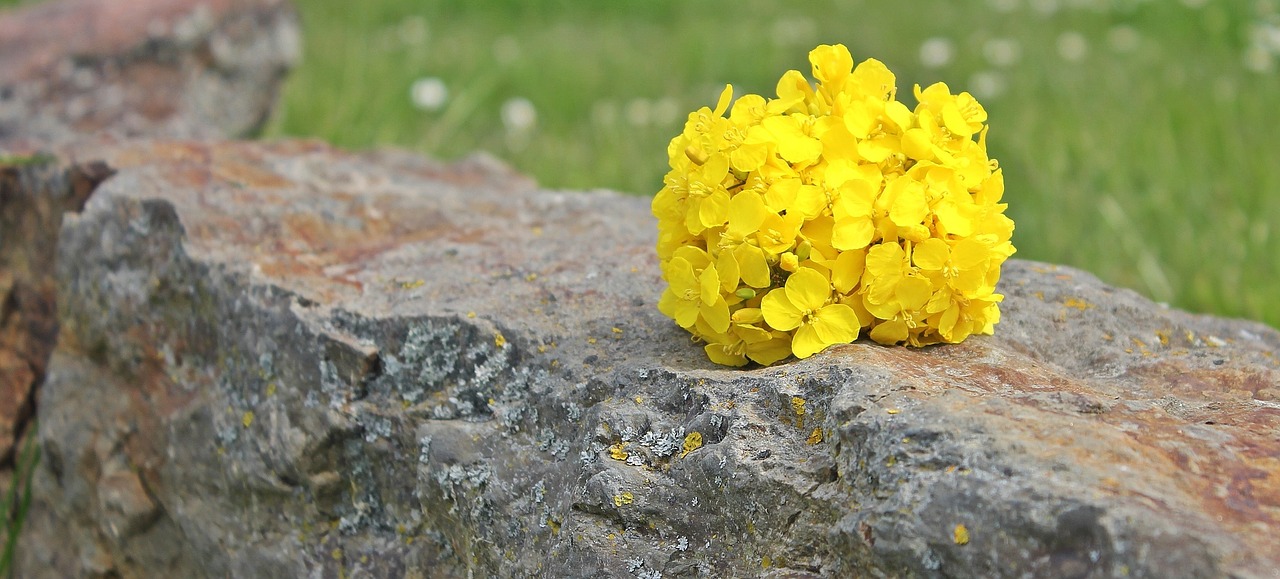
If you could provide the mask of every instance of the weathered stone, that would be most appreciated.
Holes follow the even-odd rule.
[[[43,461],[36,506],[19,558],[22,576],[345,576],[822,577],[881,576],[1268,577],[1280,566],[1280,403],[1280,333],[1263,326],[1171,311],[1074,269],[1014,260],[1005,266],[1003,320],[994,336],[918,350],[855,342],[796,363],[743,371],[712,367],[696,344],[653,308],[661,290],[646,199],[544,190],[483,158],[446,166],[401,153],[344,154],[317,143],[268,144],[125,143],[91,150],[119,170],[62,229],[58,265],[63,333],[39,407]],[[67,150],[66,158],[91,158],[88,150]]]
[[[287,0],[54,0],[0,14],[0,141],[24,139],[40,142],[68,139],[78,134],[108,132],[129,135],[181,137],[236,136],[251,133],[263,124],[275,101],[283,76],[299,57],[299,36],[296,15]]]

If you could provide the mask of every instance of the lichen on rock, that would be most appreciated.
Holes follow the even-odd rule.
[[[148,575],[160,570],[182,576],[413,576],[426,568],[436,576],[747,576],[1130,575],[1262,576],[1280,564],[1268,541],[1278,529],[1280,409],[1270,395],[1280,383],[1280,333],[1262,325],[1179,313],[1069,268],[1012,259],[1004,265],[1001,331],[944,347],[903,349],[856,341],[783,367],[719,370],[653,307],[661,286],[646,201],[616,194],[546,191],[484,157],[447,165],[399,152],[348,153],[313,143],[140,142],[94,145],[91,152],[119,170],[61,230],[56,271],[63,332],[39,409],[46,460],[19,562],[23,576]],[[89,156],[71,145],[57,151],[62,160]]]

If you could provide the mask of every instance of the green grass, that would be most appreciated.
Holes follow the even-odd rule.
[[[32,479],[40,459],[40,448],[36,441],[37,424],[33,422],[27,430],[29,434],[26,441],[16,454],[13,474],[6,493],[0,499],[4,501],[0,506],[0,577],[11,577],[13,573],[13,560],[16,555],[17,541],[25,522],[32,498]]]
[[[402,146],[449,159],[481,148],[507,160],[548,187],[576,189],[609,188],[648,196],[658,189],[665,169],[665,144],[680,128],[685,113],[713,101],[726,81],[740,90],[770,95],[778,77],[789,67],[807,72],[806,52],[818,43],[846,43],[858,59],[877,57],[898,74],[901,98],[911,104],[911,84],[945,81],[955,90],[980,90],[982,77],[1000,76],[1005,88],[999,95],[980,97],[990,112],[990,151],[1004,166],[1019,257],[1079,266],[1109,281],[1190,310],[1258,319],[1280,327],[1280,304],[1271,289],[1280,271],[1280,145],[1275,107],[1280,100],[1280,76],[1245,66],[1254,26],[1280,26],[1280,2],[1209,2],[1200,9],[1169,0],[950,2],[945,0],[809,2],[797,7],[762,1],[526,2],[514,0],[390,0],[356,3],[345,0],[299,0],[305,31],[305,61],[290,81],[268,136],[316,136],[347,147]],[[537,127],[528,134],[507,134],[500,117],[501,104],[516,97],[528,99],[537,110]],[[415,78],[439,77],[450,91],[446,106],[437,111],[416,110],[408,95]],[[932,70],[920,63],[921,44],[935,36],[951,40],[955,59]],[[1077,62],[1060,55],[1059,37],[1074,32],[1084,39],[1088,52]],[[1017,61],[996,67],[983,50],[999,50],[1004,39],[1019,47]],[[1052,17],[1038,8],[1058,5]]]

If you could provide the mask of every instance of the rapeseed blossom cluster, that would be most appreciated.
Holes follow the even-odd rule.
[[[671,169],[651,206],[660,223],[657,249],[667,287],[657,307],[703,343],[710,359],[722,365],[771,364],[793,355],[803,359],[833,344],[853,342],[863,331],[880,344],[958,343],[972,334],[992,334],[1003,296],[995,292],[1001,265],[1015,250],[1010,241],[1015,224],[1002,213],[1003,176],[996,161],[986,156],[986,110],[968,93],[953,94],[943,82],[914,90],[918,104],[913,111],[896,99],[895,76],[880,62],[870,58],[856,65],[844,45],[822,45],[809,53],[816,88],[799,71],[788,71],[777,84],[777,99],[748,94],[732,101],[732,86],[726,87],[714,110],[704,107],[690,114],[683,131],[667,146]]]

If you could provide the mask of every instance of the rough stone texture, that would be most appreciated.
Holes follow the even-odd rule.
[[[95,186],[110,174],[102,164],[60,168],[56,159],[37,157],[0,159],[0,472],[5,480],[0,481],[0,489],[7,488],[7,476],[15,457],[15,444],[24,434],[34,412],[37,387],[45,375],[48,360],[54,349],[57,333],[56,290],[54,265],[59,230],[63,214],[68,211],[79,211]]]
[[[272,144],[124,143],[91,150],[119,170],[61,230],[58,271],[63,332],[39,408],[43,451],[36,510],[20,551],[22,576],[347,577],[583,576],[1272,577],[1280,564],[1280,359],[1280,333],[1261,325],[1171,311],[1077,270],[1014,260],[1004,269],[1005,319],[994,336],[919,350],[853,343],[796,363],[743,371],[713,368],[686,335],[654,310],[660,286],[647,200],[611,194],[545,191],[483,157],[448,166],[400,153],[345,154],[317,143]],[[696,431],[702,445],[686,453],[681,446]],[[966,545],[955,539],[957,524],[969,531]],[[66,158],[91,158],[86,150],[66,150]]]
[[[109,132],[118,134],[173,137],[240,136],[260,128],[274,104],[283,76],[299,57],[299,34],[296,15],[288,0],[53,0],[17,10],[0,11],[0,141],[26,139],[36,142],[65,140],[79,134]]]

